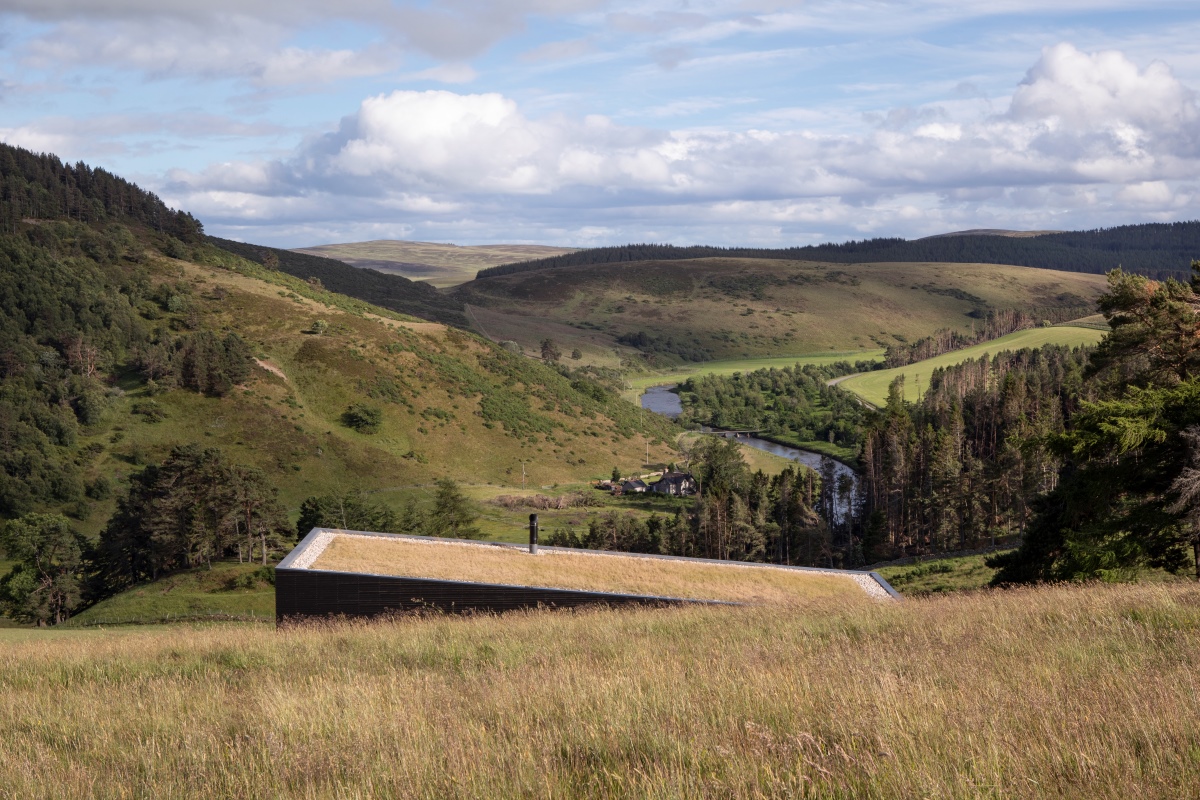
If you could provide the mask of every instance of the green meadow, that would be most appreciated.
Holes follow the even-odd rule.
[[[874,361],[881,359],[885,353],[883,349],[810,354],[806,355],[734,359],[721,360],[690,364],[671,369],[633,375],[626,380],[626,396],[635,401],[649,387],[681,382],[698,375],[714,375],[723,376],[772,368],[779,369],[810,364],[817,365],[826,365],[844,361],[852,363],[863,360]]]
[[[943,368],[1007,350],[1012,351],[1049,345],[1063,345],[1074,347],[1097,344],[1104,335],[1102,330],[1068,325],[1060,325],[1019,331],[994,340],[901,367],[864,373],[846,379],[838,383],[841,387],[858,395],[871,405],[880,406],[886,404],[889,386],[897,377],[904,376],[906,398],[913,400],[928,388],[930,377],[935,369]]]

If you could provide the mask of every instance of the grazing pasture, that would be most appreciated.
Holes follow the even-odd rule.
[[[1105,332],[1088,326],[1060,325],[1019,331],[1003,337],[902,367],[865,373],[841,380],[839,386],[858,395],[871,405],[880,406],[886,404],[889,386],[898,376],[904,376],[906,398],[913,401],[928,388],[930,377],[935,369],[948,367],[987,355],[1049,345],[1065,345],[1071,347],[1098,344]]]

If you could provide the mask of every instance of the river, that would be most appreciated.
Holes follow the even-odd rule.
[[[839,494],[837,487],[843,474],[851,480],[851,498],[858,490],[858,475],[854,470],[839,461],[822,454],[745,435],[737,435],[737,441],[754,448],[798,462],[815,470],[820,474],[831,468],[835,477],[835,490],[839,495],[835,504],[837,521],[841,521],[844,516],[848,498]],[[676,419],[683,411],[679,395],[674,392],[675,385],[651,386],[641,397],[641,406],[645,409]],[[720,435],[722,431],[705,428],[704,431]]]

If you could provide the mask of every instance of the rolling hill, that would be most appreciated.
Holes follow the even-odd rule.
[[[1200,221],[1143,224],[1077,232],[971,230],[914,240],[887,238],[776,249],[739,247],[680,246],[653,244],[637,244],[586,249],[559,256],[498,266],[481,271],[480,277],[553,268],[652,260],[683,260],[714,257],[803,260],[845,264],[904,262],[987,263],[1100,274],[1120,266],[1152,277],[1188,279],[1191,260],[1200,256]]]
[[[479,270],[500,264],[541,258],[574,252],[574,248],[528,245],[501,244],[462,246],[452,244],[394,240],[376,240],[364,242],[320,245],[293,249],[297,253],[335,259],[359,268],[366,268],[424,282],[436,287],[451,287],[473,279]]]
[[[992,310],[1017,309],[1057,321],[1090,314],[1104,283],[1103,276],[987,264],[875,263],[848,266],[799,261],[739,258],[697,259],[598,264],[585,267],[544,269],[483,277],[454,289],[453,296],[464,302],[477,327],[495,338],[510,338],[533,350],[544,336],[554,337],[563,348],[615,348],[639,350],[652,367],[687,362],[837,352],[855,356],[929,335],[942,327],[969,330]]]

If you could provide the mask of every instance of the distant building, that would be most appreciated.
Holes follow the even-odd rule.
[[[684,496],[696,494],[698,490],[698,485],[692,474],[685,472],[665,472],[660,480],[650,486],[651,490],[658,493],[676,496]]]
[[[649,488],[646,483],[639,479],[626,480],[621,485],[622,493],[645,493]]]

